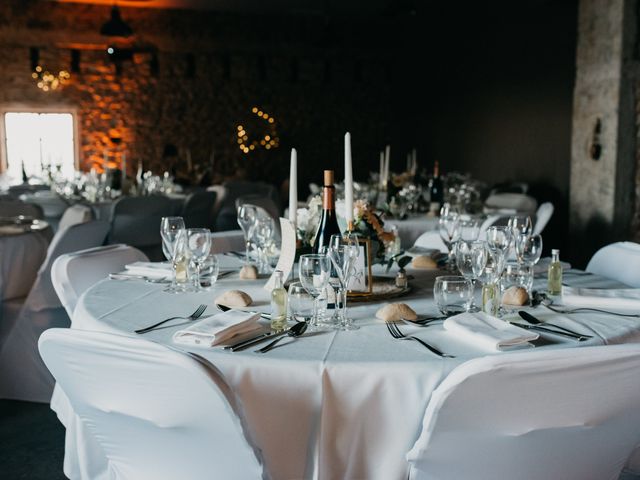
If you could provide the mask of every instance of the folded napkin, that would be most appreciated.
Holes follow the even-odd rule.
[[[174,342],[188,345],[209,346],[214,346],[223,343],[236,335],[248,333],[252,331],[262,329],[258,322],[260,314],[249,313],[237,310],[230,310],[226,312],[217,314],[197,322],[184,330],[177,331],[173,337]]]
[[[466,312],[450,317],[444,321],[444,328],[454,333],[460,338],[471,343],[488,350],[495,351],[511,347],[520,346],[537,339],[540,336],[536,333],[519,328],[497,318],[481,312],[474,313]]]
[[[563,304],[569,306],[588,307],[612,310],[617,310],[634,311],[640,314],[640,289],[635,288],[623,289],[605,289],[583,288],[568,287],[564,286],[562,290],[562,300]]]
[[[172,275],[172,267],[170,263],[166,262],[148,262],[138,261],[125,266],[127,274],[145,276],[151,278],[164,278]]]

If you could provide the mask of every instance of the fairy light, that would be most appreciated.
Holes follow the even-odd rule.
[[[253,136],[249,133],[249,129],[243,124],[237,124],[237,143],[240,150],[245,154],[247,154],[260,148],[268,150],[279,147],[279,139],[276,127],[276,121],[273,116],[254,105],[250,112],[265,123],[267,130],[263,135],[257,136]]]
[[[37,65],[31,75],[35,82],[38,88],[46,92],[58,89],[60,87],[66,83],[70,78],[70,74],[68,71],[64,70],[59,71],[58,74],[54,74],[45,69],[41,65]]]

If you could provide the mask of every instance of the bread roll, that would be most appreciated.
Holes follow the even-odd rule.
[[[243,280],[253,280],[258,278],[258,273],[256,267],[252,265],[244,265],[241,269],[239,273],[239,278]]]
[[[429,256],[424,255],[420,255],[413,258],[411,265],[413,268],[422,269],[434,269],[438,268],[437,264],[435,260]]]
[[[251,305],[252,299],[248,294],[242,291],[238,290],[229,290],[220,295],[215,299],[215,303],[229,307],[245,307]]]
[[[398,321],[402,319],[411,320],[416,320],[417,316],[416,312],[410,307],[406,304],[402,303],[391,303],[393,304],[388,304],[380,308],[376,313],[376,317],[382,320],[387,321]]]
[[[502,300],[502,304],[506,305],[521,306],[529,303],[529,296],[526,289],[522,287],[511,286],[503,293]]]

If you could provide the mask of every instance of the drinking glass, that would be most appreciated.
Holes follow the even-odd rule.
[[[505,257],[501,251],[487,248],[487,261],[485,267],[477,279],[482,282],[482,311],[494,316],[498,316],[500,304],[500,295],[499,280],[504,269]]]
[[[245,263],[250,265],[250,253],[251,239],[253,235],[253,229],[255,226],[257,215],[257,207],[250,204],[243,204],[237,208],[237,221],[243,232],[245,241]]]
[[[535,264],[541,259],[543,243],[541,235],[534,235],[520,234],[517,238],[515,243],[516,253],[519,263],[524,263]]]
[[[294,282],[289,285],[288,292],[289,307],[291,311],[291,315],[294,320],[301,321],[308,321],[312,318],[314,298],[307,291],[301,282]]]
[[[211,233],[208,229],[202,228],[192,228],[186,230],[186,234],[187,238],[186,242],[187,248],[191,255],[191,261],[193,261],[196,268],[196,273],[194,277],[194,288],[196,292],[202,290],[200,283],[200,279],[201,267],[204,260],[209,256],[211,248]]]
[[[440,217],[439,222],[439,233],[448,250],[448,258],[447,262],[449,270],[453,270],[453,246],[460,237],[459,222],[459,214],[452,212],[450,212],[445,215]]]
[[[211,288],[217,281],[218,276],[219,272],[219,263],[216,254],[209,254],[202,263],[200,270],[199,278],[199,282],[202,289],[207,290]]]
[[[506,257],[510,247],[511,241],[511,228],[506,226],[492,226],[487,229],[486,238],[488,248],[495,251],[499,251]]]
[[[310,323],[310,327],[314,330],[319,330],[318,306],[318,299],[321,294],[328,284],[331,272],[331,261],[326,255],[320,254],[305,254],[300,256],[299,267],[299,277],[302,284],[308,293],[314,298],[313,307],[313,313]]]
[[[327,253],[338,276],[339,282],[339,287],[337,303],[342,305],[339,314],[340,324],[339,328],[342,330],[357,330],[358,328],[348,316],[347,311],[347,294],[350,281],[355,269],[355,264],[360,252],[358,242],[356,237],[352,235],[331,235]]]
[[[478,240],[480,229],[480,225],[478,221],[474,219],[461,219],[459,222],[460,235],[460,239],[464,241],[473,241]]]
[[[448,316],[464,312],[468,310],[470,306],[473,294],[472,284],[470,280],[461,276],[438,276],[435,281],[434,288],[434,298],[441,313]]]
[[[501,285],[501,289],[503,292],[513,286],[525,288],[530,298],[534,279],[534,274],[533,265],[524,263],[520,264],[518,263],[508,262],[502,276]]]
[[[259,217],[256,218],[253,232],[258,252],[258,272],[262,274],[268,274],[271,270],[267,255],[267,250],[272,240],[275,229],[273,219],[269,217]]]
[[[178,284],[178,279],[179,273],[186,278],[187,270],[184,260],[180,263],[175,262],[173,258],[181,258],[176,255],[176,248],[178,245],[178,238],[181,232],[185,232],[185,225],[182,217],[173,216],[169,217],[162,217],[160,231],[162,242],[162,248],[164,256],[172,263],[172,283],[164,291],[174,294],[183,290],[182,286]],[[181,248],[184,249],[184,243],[181,243]],[[182,271],[178,272],[179,268]]]
[[[474,241],[470,242],[459,240],[456,245],[455,252],[456,264],[460,272],[463,276],[471,281],[473,291],[476,279],[482,274],[487,262],[487,250],[484,242],[480,241]],[[468,310],[473,311],[477,310],[472,296],[471,304]]]
[[[531,235],[532,231],[532,222],[530,216],[511,216],[508,222],[508,225],[512,231],[512,238],[517,239],[518,235],[522,234]]]

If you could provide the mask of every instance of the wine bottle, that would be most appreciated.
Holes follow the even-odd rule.
[[[335,199],[334,172],[331,170],[324,170],[323,202],[323,209],[322,216],[316,234],[313,246],[313,253],[321,253],[322,247],[328,247],[331,236],[335,234],[341,234],[337,221],[335,210]]]
[[[433,176],[431,180],[429,189],[430,191],[430,210],[435,212],[439,212],[441,205],[442,207],[444,197],[443,192],[443,186],[442,181],[440,177],[439,170],[439,164],[437,160],[434,165]]]

